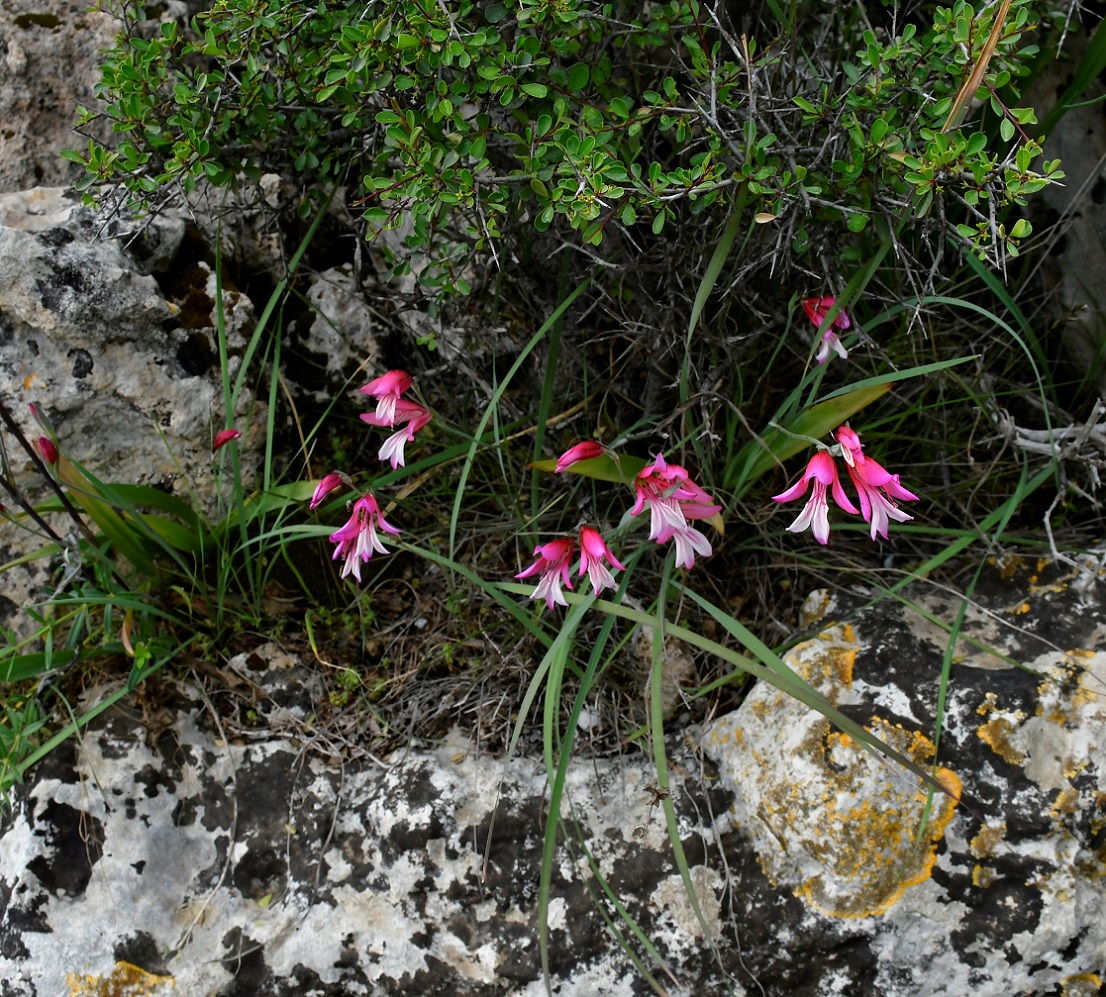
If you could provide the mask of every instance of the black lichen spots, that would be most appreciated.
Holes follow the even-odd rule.
[[[348,997],[350,993],[387,992],[376,989],[370,990],[370,982],[357,963],[347,967],[343,964],[337,968],[348,969],[339,980],[331,983],[325,983],[315,970],[297,964],[288,978],[274,981],[273,987],[267,991],[264,997],[303,997],[308,994],[312,997]],[[439,994],[452,993],[461,991],[408,991],[412,993],[434,993]],[[465,989],[466,997],[475,997],[477,991]]]
[[[233,980],[218,991],[218,997],[258,997],[262,987],[271,980],[271,972],[264,959],[264,945],[254,941],[238,927],[234,927],[223,937],[222,944],[227,954],[221,961],[224,969],[233,976]]]
[[[283,854],[271,848],[259,849],[251,847],[235,865],[233,873],[234,884],[243,896],[254,901],[260,901],[277,893],[282,889],[285,882],[287,868]]]
[[[832,946],[828,937],[822,939],[822,945],[810,945],[811,937],[798,937],[782,956],[778,944],[766,963],[752,962],[747,953],[745,960],[749,972],[769,994],[793,997],[820,997],[825,993],[842,992],[853,994],[876,994],[882,992],[875,986],[878,973],[877,960],[869,945],[869,940],[861,936],[851,936],[840,939]],[[847,981],[843,990],[839,990],[842,979]]]
[[[119,941],[114,948],[114,957],[117,962],[122,961],[138,967],[148,973],[160,976],[171,976],[170,970],[162,953],[163,949],[151,935],[143,931],[139,931]]]
[[[387,838],[380,841],[382,861],[389,866],[404,856],[412,854],[419,855],[428,868],[434,867],[433,863],[426,854],[428,842],[447,836],[439,813],[433,812],[426,823],[413,824],[406,820],[398,820],[392,828]]]
[[[38,893],[30,898],[28,906],[19,906],[14,896],[4,916],[3,925],[20,934],[32,933],[53,934],[53,929],[49,924],[46,908],[48,901],[44,894]],[[23,893],[27,892],[26,886],[20,886],[18,892]]]
[[[17,933],[7,922],[0,924],[0,957],[11,960],[22,960],[30,958],[31,953]],[[2,993],[8,993],[8,989],[4,989]]]
[[[541,970],[537,946],[532,943],[534,927],[515,923],[507,923],[496,929],[502,944],[502,954],[496,968],[497,978],[520,986],[530,983],[540,978]]]
[[[6,881],[0,879],[0,957],[11,959],[20,959],[27,958],[30,954],[20,936],[20,931],[9,915],[12,905],[13,890]],[[39,900],[46,899],[40,895]]]
[[[993,991],[994,980],[990,974],[979,970],[969,971],[968,978],[968,984],[972,993],[987,993]]]
[[[247,757],[242,770],[249,773],[248,778],[239,779],[237,785],[239,824],[246,836],[257,834],[270,840],[283,840],[291,787],[292,765],[295,757],[292,753],[278,750],[259,757],[260,752],[252,753],[254,757]]]
[[[229,829],[234,818],[234,805],[232,799],[235,789],[234,781],[220,782],[214,779],[206,779],[202,782],[198,800],[192,801],[192,807],[201,813],[200,822],[207,831],[213,832]]]
[[[0,594],[0,618],[7,620],[14,619],[23,608],[7,596]]]
[[[503,993],[502,989],[496,986],[485,987],[469,984],[462,989],[458,984],[456,969],[445,961],[430,954],[425,954],[425,967],[414,974],[406,973],[396,982],[395,992],[403,994],[438,995],[454,997],[482,997],[486,994]]]
[[[198,816],[199,806],[199,801],[196,797],[180,798],[174,806],[171,819],[173,827],[188,827],[195,824]]]
[[[27,866],[47,890],[57,896],[81,897],[91,878],[92,868],[101,857],[104,834],[101,822],[93,816],[56,801],[50,801],[37,816],[35,834],[45,838],[52,854],[36,856]]]
[[[226,873],[228,857],[232,844],[230,834],[220,834],[214,836],[213,840],[215,852],[214,860],[207,866],[197,871],[193,877],[198,890],[205,890],[216,889],[223,881]]]
[[[1065,965],[1073,964],[1077,959],[1083,946],[1083,943],[1090,930],[1090,925],[1086,925],[1072,937],[1069,943],[1061,952],[1061,957]]]
[[[73,360],[72,376],[76,379],[83,379],[92,373],[94,364],[93,359],[88,350],[81,348],[73,348],[68,351],[67,356]]]
[[[171,795],[176,791],[176,782],[165,771],[150,764],[146,764],[134,777],[135,782],[145,786],[144,790],[146,798],[155,798],[161,790]]]
[[[6,346],[11,344],[14,334],[14,323],[0,310],[0,346]]]
[[[75,237],[72,231],[66,228],[59,227],[46,230],[38,233],[37,239],[41,244],[52,248],[56,248],[68,245],[73,242]]]
[[[77,265],[47,259],[45,261],[54,272],[54,280],[36,282],[44,306],[51,312],[64,312],[66,301],[83,300],[92,297],[99,289],[88,269]]]
[[[950,934],[950,942],[965,964],[977,968],[982,968],[986,963],[986,952],[1000,950],[1015,936],[1023,932],[1035,932],[1039,925],[1043,902],[1039,889],[1030,886],[1028,877],[1020,875],[1015,879],[999,879],[980,891],[981,895],[955,931]]]
[[[17,27],[26,30],[37,27],[53,30],[58,28],[62,22],[56,15],[49,13],[25,13],[15,17],[14,22]]]
[[[342,939],[342,947],[338,957],[334,964],[334,968],[345,969],[353,968],[360,965],[360,954],[355,942],[355,937],[351,932]]]
[[[44,894],[39,893],[32,898],[28,907],[20,907],[13,901],[8,907],[0,921],[0,955],[9,958],[27,958],[30,954],[23,940],[23,936],[30,934],[50,934],[54,932],[48,921],[46,911],[47,899]],[[20,887],[20,892],[26,892],[26,887]]]
[[[128,757],[131,753],[135,742],[140,736],[140,728],[137,724],[117,714],[108,720],[108,724],[99,740],[99,746],[101,753],[105,759],[114,761]]]

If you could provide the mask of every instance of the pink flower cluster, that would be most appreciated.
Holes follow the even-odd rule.
[[[829,530],[827,489],[838,507],[852,514],[860,514],[870,525],[871,540],[879,535],[887,539],[890,519],[905,523],[913,518],[897,507],[896,500],[916,501],[919,497],[902,486],[899,475],[889,473],[875,460],[864,455],[858,434],[846,424],[834,433],[847,467],[847,472],[859,496],[861,509],[857,509],[846,494],[839,479],[837,465],[829,450],[820,450],[811,458],[803,475],[795,485],[772,499],[778,502],[789,502],[804,497],[813,484],[813,491],[802,511],[787,529],[798,534],[809,527],[815,539],[823,545],[829,542]]]
[[[694,566],[695,555],[708,556],[713,552],[707,537],[690,525],[689,520],[708,519],[722,510],[701,487],[694,483],[683,467],[667,464],[659,453],[653,463],[646,466],[634,479],[635,501],[630,513],[636,517],[649,508],[651,520],[650,538],[661,544],[673,539],[676,549],[676,565],[690,569]],[[561,584],[571,590],[570,566],[575,550],[574,540],[561,538],[535,548],[535,562],[515,577],[519,579],[539,575],[539,583],[530,597],[545,600],[549,610],[555,604],[566,605]],[[607,563],[619,570],[625,569],[611,551],[598,530],[586,525],[579,531],[581,558],[578,575],[588,574],[596,595],[616,584]],[[559,458],[555,471],[560,473],[579,461],[593,459],[608,451],[596,442],[584,442],[572,447]]]
[[[377,398],[376,412],[363,414],[359,417],[370,425],[392,428],[401,424],[401,429],[388,438],[378,451],[379,460],[389,462],[394,469],[404,465],[404,446],[413,440],[416,433],[431,421],[432,413],[422,405],[401,397],[414,384],[411,375],[402,370],[391,370],[359,389],[363,393]],[[387,523],[376,499],[370,490],[353,504],[349,521],[328,538],[336,545],[333,560],[344,559],[341,577],[351,574],[361,582],[360,565],[369,561],[374,553],[389,554],[379,537],[378,531],[394,535],[402,532]],[[343,486],[352,487],[351,478],[336,470],[322,478],[316,486],[310,502],[310,509],[315,510],[330,493]]]
[[[707,519],[721,512],[721,506],[716,504],[706,492],[691,480],[687,471],[681,466],[667,464],[659,453],[653,464],[647,465],[635,479],[636,500],[630,515],[638,515],[648,506],[651,517],[650,538],[661,544],[673,539],[676,546],[676,565],[690,569],[694,566],[695,553],[708,557],[712,552],[711,544],[703,534],[689,524],[688,520]]]
[[[521,579],[539,575],[539,582],[530,598],[544,599],[550,611],[555,604],[566,605],[561,585],[573,589],[569,566],[575,551],[575,541],[570,538],[560,538],[535,548],[535,563],[514,576]],[[578,576],[587,573],[597,596],[606,588],[614,588],[616,584],[610,570],[604,562],[620,570],[625,569],[608,547],[599,531],[588,525],[580,529],[579,538],[581,557]]]
[[[389,437],[381,447],[378,454],[379,460],[389,462],[394,469],[405,465],[404,450],[406,443],[413,441],[415,434],[432,420],[432,412],[417,403],[401,398],[402,394],[412,386],[413,378],[404,371],[392,370],[359,389],[362,393],[378,398],[376,412],[361,414],[360,419],[371,425],[391,428],[403,423],[403,428]]]

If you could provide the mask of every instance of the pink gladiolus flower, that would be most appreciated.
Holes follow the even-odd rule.
[[[830,326],[823,334],[821,343],[815,359],[819,365],[824,364],[833,350],[844,360],[849,355],[841,342],[838,334],[851,328],[851,320],[843,307],[834,318]],[[836,302],[835,296],[814,297],[803,300],[801,304],[808,317],[815,326],[820,328],[830,310]]]
[[[804,311],[815,326],[820,328],[829,312],[836,303],[836,298],[831,296],[807,298],[801,302]],[[838,312],[830,326],[834,330],[843,332],[851,328],[851,320],[843,307]]]
[[[606,448],[597,442],[585,441],[575,445],[563,453],[558,459],[554,473],[561,473],[579,461],[597,458],[606,452]]]
[[[818,450],[810,460],[803,476],[796,484],[781,494],[772,497],[776,502],[791,502],[807,494],[812,479],[814,483],[813,494],[800,514],[786,530],[799,534],[809,526],[816,540],[822,544],[828,543],[829,535],[827,488],[831,490],[834,501],[841,509],[854,514],[858,513],[841,486],[835,461],[827,451]]]
[[[378,398],[376,417],[381,420],[377,425],[390,426],[395,425],[397,402],[402,394],[411,387],[413,380],[411,375],[401,370],[391,370],[360,388],[361,392]]]
[[[39,436],[36,442],[36,445],[39,453],[45,462],[52,465],[57,464],[59,457],[57,449],[54,443],[47,436]]]
[[[309,504],[309,509],[314,510],[320,505],[327,495],[341,486],[343,482],[342,475],[338,472],[332,472],[321,479],[315,489]]]
[[[573,555],[575,544],[571,538],[561,538],[535,548],[536,561],[528,568],[513,577],[520,579],[527,578],[540,573],[539,583],[531,595],[532,599],[544,598],[548,609],[552,610],[555,603],[567,607],[561,588],[562,583],[572,591],[569,565]]]
[[[857,490],[861,506],[861,513],[871,528],[871,539],[875,541],[877,534],[887,539],[890,519],[902,522],[914,519],[897,507],[894,500],[918,500],[919,497],[902,486],[898,475],[892,475],[873,459],[863,454],[858,434],[849,426],[842,426],[835,433],[847,465],[850,478]]]
[[[221,448],[233,440],[239,439],[242,435],[241,431],[236,429],[227,429],[217,433],[214,438],[212,449],[213,453]]]
[[[677,553],[676,566],[693,568],[695,553],[706,556],[712,553],[712,547],[704,535],[688,524],[688,520],[705,519],[717,514],[721,509],[704,490],[690,480],[688,472],[680,466],[667,464],[659,453],[652,464],[646,466],[635,479],[636,501],[630,512],[638,516],[648,504],[651,516],[650,538],[662,544],[675,537]]]
[[[610,550],[599,531],[591,527],[585,526],[580,531],[581,562],[578,574],[582,576],[586,571],[593,586],[595,594],[599,595],[604,588],[616,588],[616,583],[610,571],[603,562],[607,561],[618,570],[624,570],[624,565],[620,563]]]
[[[404,446],[414,439],[415,433],[428,424],[433,417],[431,412],[419,404],[401,399],[396,399],[390,422],[381,417],[379,409],[374,413],[364,413],[359,417],[369,425],[384,426],[392,426],[406,422],[406,426],[394,434],[382,445],[378,453],[379,460],[390,462],[393,469],[404,465]]]
[[[366,493],[353,504],[352,515],[345,525],[331,535],[329,540],[337,545],[332,560],[345,559],[340,578],[352,573],[361,583],[360,563],[370,561],[374,551],[383,554],[389,554],[377,535],[378,528],[389,534],[397,535],[402,532],[387,523],[372,493]]]

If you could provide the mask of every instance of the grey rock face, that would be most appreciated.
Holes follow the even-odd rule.
[[[216,345],[215,278],[208,264],[185,253],[185,223],[167,214],[149,224],[117,221],[109,227],[61,188],[39,188],[0,196],[0,397],[31,441],[42,433],[28,412],[32,402],[57,430],[61,452],[104,482],[144,485],[179,495],[215,522],[220,517],[221,487],[210,445],[216,432],[224,427],[223,392]],[[24,636],[35,626],[23,610],[41,600],[51,571],[44,561],[34,561],[25,569],[6,573],[0,604],[0,622]],[[246,434],[236,442],[248,483],[259,460],[264,437],[265,411],[246,389],[240,398],[235,423]],[[229,367],[235,374],[255,320],[251,301],[241,293],[224,288]],[[17,485],[31,503],[39,502],[48,492],[25,453],[9,437],[6,442]],[[0,564],[40,549],[45,539],[9,526],[0,530]],[[74,525],[59,515],[52,525],[64,537]]]
[[[343,761],[271,736],[218,741],[200,701],[177,700],[178,721],[150,747],[136,721],[118,715],[79,746],[49,758],[33,784],[19,793],[0,848],[0,894],[6,912],[0,932],[0,987],[13,997],[63,992],[76,982],[88,988],[141,975],[151,993],[225,994],[540,994],[536,917],[545,779],[542,764],[526,759],[510,766],[459,747],[402,754],[384,761]],[[585,840],[617,890],[630,896],[664,951],[705,981],[712,977],[710,959],[700,966],[702,933],[664,848],[664,823],[647,805],[645,764],[580,765],[568,791]],[[564,854],[557,864],[551,916],[552,969],[572,993],[639,993],[632,964],[612,953],[612,943],[582,886],[582,857]],[[229,667],[261,682],[271,697],[263,709],[270,721],[303,725],[320,689],[298,667],[251,676],[251,664],[292,664],[272,646],[232,660]],[[699,864],[694,871],[708,925],[718,927],[722,914],[716,894],[721,875]]]
[[[73,183],[83,175],[82,168],[59,157],[59,151],[66,148],[84,149],[88,141],[73,131],[79,105],[96,106],[93,88],[100,77],[101,50],[109,46],[118,28],[118,22],[108,14],[91,10],[85,0],[38,0],[34,3],[0,2],[0,107],[5,109],[0,134],[0,192],[18,191],[35,186]],[[111,130],[104,122],[93,130],[103,140]]]
[[[1097,993],[1106,953],[1103,829],[1106,658],[1102,584],[1094,575],[1052,572],[977,594],[956,649],[938,760],[949,788],[963,787],[959,804],[937,798],[919,851],[912,847],[925,797],[915,777],[871,761],[805,711],[758,688],[736,713],[717,721],[698,738],[721,778],[686,746],[672,745],[672,798],[703,920],[691,910],[650,785],[655,776],[642,758],[580,759],[569,779],[566,829],[555,862],[550,920],[555,993],[629,995],[652,992],[603,922],[583,846],[669,969],[672,979],[631,937],[628,944],[672,994],[863,995],[1061,994],[1076,997]],[[548,787],[542,762],[482,757],[463,744],[376,758],[329,733],[320,678],[272,645],[232,658],[227,671],[255,692],[240,703],[228,690],[208,699],[186,688],[160,690],[176,719],[148,739],[136,717],[117,713],[44,761],[29,784],[16,789],[0,847],[0,991],[19,997],[140,984],[142,994],[544,994],[537,945],[537,892]],[[905,606],[885,603],[842,620],[844,597],[824,600],[820,634],[788,655],[842,707],[920,760],[932,760],[932,719],[947,632],[933,620],[951,620],[959,599],[936,589],[915,588]]]
[[[927,812],[926,786],[916,777],[878,761],[810,711],[760,686],[734,715],[715,721],[702,742],[736,795],[732,818],[751,838],[759,865],[772,881],[804,901],[804,928],[836,918],[861,952],[870,989],[856,992],[932,995],[999,994],[1097,993],[1106,954],[1106,910],[1103,802],[1106,797],[1106,633],[1101,566],[1091,562],[1081,570],[1024,575],[1020,590],[994,586],[968,608],[960,640],[950,650],[950,685],[938,752],[932,739],[942,663],[961,599],[953,593],[915,588],[904,607],[883,606],[861,612],[848,624],[831,623],[841,601],[820,593],[831,625],[787,654],[787,661],[847,713],[922,766],[939,765],[934,774],[960,801],[938,794]]]
[[[172,301],[150,272],[165,270],[176,256],[184,236],[184,223],[167,217],[143,229],[118,230],[119,239],[108,238],[97,218],[59,188],[40,188],[0,197],[0,361],[2,398],[35,437],[38,433],[28,415],[27,404],[33,401],[57,428],[63,449],[101,478],[173,489],[186,478],[207,509],[215,503],[210,444],[215,431],[223,427],[222,394],[214,334],[214,277],[203,263],[192,262],[192,287],[178,288]],[[234,291],[224,291],[230,350],[239,352],[254,319],[251,301]],[[248,447],[260,432],[262,420],[254,419],[255,432],[241,444]],[[250,399],[242,398],[242,415]]]

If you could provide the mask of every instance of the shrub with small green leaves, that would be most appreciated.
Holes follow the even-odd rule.
[[[407,254],[393,260],[396,272],[408,272],[414,252],[430,258],[419,279],[437,295],[469,291],[469,263],[519,234],[517,221],[597,248],[614,228],[628,247],[713,209],[728,213],[737,204],[779,224],[792,254],[864,256],[860,235],[877,218],[887,227],[930,214],[961,247],[998,262],[1029,233],[1028,223],[999,217],[1062,174],[1056,162],[1041,163],[1041,143],[1025,131],[1036,122],[1032,109],[1011,106],[1037,47],[1027,41],[1041,22],[1063,15],[1056,2],[1014,0],[977,94],[985,98],[969,126],[942,132],[957,93],[986,48],[998,4],[979,10],[961,0],[948,9],[921,3],[901,19],[897,6],[858,12],[820,4],[792,4],[789,22],[775,19],[778,4],[751,5],[739,26],[696,0],[641,5],[557,0],[322,2],[310,5],[288,0],[218,0],[188,26],[169,20],[152,23],[145,5],[128,1],[117,6],[126,28],[105,61],[100,91],[119,140],[66,155],[86,166],[89,196],[120,187],[143,206],[195,188],[200,182],[230,187],[275,171],[298,181],[304,193],[340,183],[355,187],[368,234],[403,225]]]

